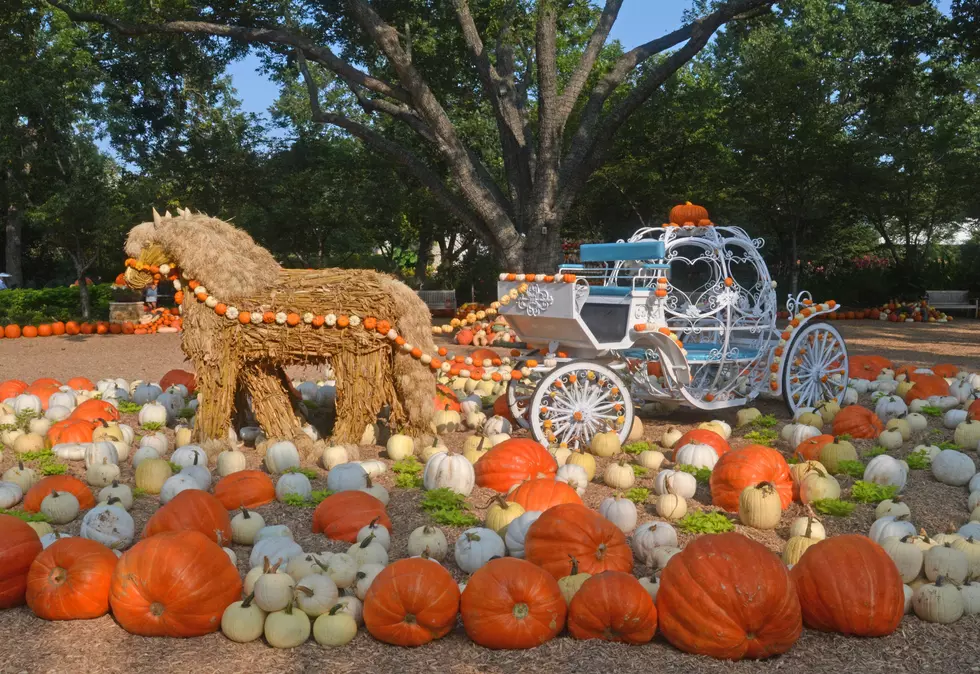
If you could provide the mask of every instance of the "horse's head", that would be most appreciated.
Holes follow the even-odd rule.
[[[135,289],[142,289],[152,282],[153,274],[148,267],[166,264],[174,265],[174,261],[169,259],[162,242],[166,229],[180,219],[189,219],[191,215],[190,209],[178,210],[178,217],[174,217],[168,211],[162,216],[153,208],[153,221],[141,223],[133,228],[128,235],[125,250],[128,257],[135,260],[141,268],[127,267],[125,279],[128,286]]]

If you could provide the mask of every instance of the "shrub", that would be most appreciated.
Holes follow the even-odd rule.
[[[35,325],[56,321],[81,320],[81,307],[79,290],[76,286],[39,289],[12,289],[0,293],[0,325],[12,324],[27,325]],[[89,285],[92,314],[92,320],[107,320],[111,295],[111,286],[107,284]]]

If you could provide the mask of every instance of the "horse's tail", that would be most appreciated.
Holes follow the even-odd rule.
[[[434,411],[435,377],[430,368],[404,351],[399,350],[395,352],[393,370],[398,401],[392,406],[392,421],[405,424],[404,433],[417,436],[429,432],[430,421]],[[398,317],[394,326],[399,335],[426,354],[434,355],[436,351],[431,332],[431,315],[426,305],[415,292],[399,281],[392,279],[388,285],[398,310]],[[401,405],[401,415],[397,403]]]

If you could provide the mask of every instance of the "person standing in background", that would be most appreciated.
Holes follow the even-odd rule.
[[[145,300],[148,308],[151,312],[157,308],[158,296],[158,292],[157,283],[154,282],[147,286],[145,293]]]

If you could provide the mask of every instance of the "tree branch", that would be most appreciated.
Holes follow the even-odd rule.
[[[303,51],[308,58],[323,65],[346,81],[355,83],[374,92],[405,102],[409,100],[407,92],[352,66],[332,52],[329,48],[319,45],[302,35],[275,28],[252,28],[199,21],[183,20],[170,21],[160,24],[134,24],[103,14],[77,11],[59,0],[47,0],[49,4],[63,11],[75,22],[98,23],[108,27],[123,35],[138,36],[153,34],[200,34],[231,38],[249,43],[290,46]]]
[[[613,25],[617,19],[623,0],[607,0],[604,9],[588,42],[585,50],[569,81],[566,86],[561,98],[560,108],[561,126],[565,124],[590,75],[600,53],[605,44]]]
[[[550,183],[549,176],[554,176],[558,164],[561,135],[559,119],[558,73],[556,59],[556,33],[557,17],[556,0],[539,0],[535,48],[538,78],[539,135],[537,159],[537,169],[535,177],[535,205],[541,205],[543,195],[547,193]]]

